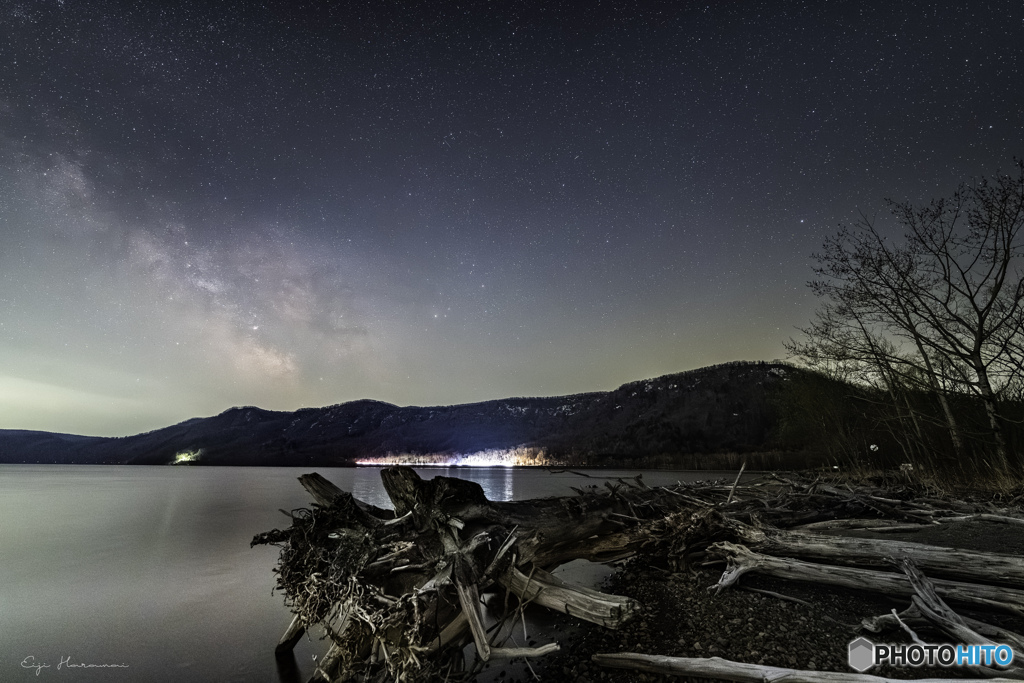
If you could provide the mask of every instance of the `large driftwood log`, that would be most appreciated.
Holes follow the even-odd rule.
[[[997,643],[974,630],[938,596],[933,583],[921,573],[911,560],[904,558],[900,565],[913,587],[915,592],[911,599],[913,604],[928,621],[934,625],[954,642],[972,645],[996,645]],[[983,676],[1004,676],[1019,679],[1024,678],[1024,670],[1018,665],[1012,665],[1000,671],[983,667],[969,667],[972,672]]]
[[[900,531],[916,531],[931,525],[926,524],[907,524],[901,521],[882,519],[835,519],[825,521],[799,525],[791,527],[791,531],[853,530],[871,530],[877,533],[881,532]]]
[[[532,603],[610,628],[617,628],[639,609],[638,603],[631,599],[571,585],[541,569],[534,569],[529,577],[512,566],[505,574],[498,578],[498,582],[524,601]]]
[[[908,558],[927,575],[1014,587],[1024,587],[1024,557],[986,552],[960,550],[912,542],[818,534],[805,531],[790,531],[755,527],[737,522],[723,519],[722,523],[739,543],[766,555],[797,558],[832,564],[866,567],[891,567],[893,559]]]
[[[873,633],[879,633],[890,630],[898,630],[907,626],[914,629],[932,628],[936,626],[934,621],[925,616],[916,604],[912,602],[911,606],[899,613],[890,613],[862,620],[861,629]],[[1016,652],[1024,652],[1024,637],[1016,633],[963,615],[959,615],[962,621],[973,631],[991,641],[1011,645]]]
[[[787,558],[780,558],[753,552],[746,547],[727,542],[719,542],[709,547],[709,553],[727,559],[728,567],[714,588],[719,590],[732,585],[745,573],[754,572],[786,579],[813,582],[881,593],[889,595],[909,597],[915,594],[914,587],[906,576],[895,573],[818,564]],[[1024,616],[1024,591],[1012,589],[944,580],[934,580],[935,591],[945,599],[990,609],[1006,610]]]
[[[632,489],[614,488],[607,494],[590,494],[567,498],[554,498],[507,502],[487,501],[481,487],[473,482],[444,477],[423,481],[411,467],[388,467],[381,472],[384,487],[395,506],[395,515],[410,514],[418,529],[455,527],[463,537],[492,524],[509,530],[517,529],[518,564],[532,562],[541,567],[553,567],[575,559],[590,559],[631,552],[648,538],[641,535],[623,533],[624,529],[637,528],[637,523],[661,519],[670,511],[683,507],[679,499],[664,489]]]
[[[305,626],[300,616],[296,614],[274,650],[278,654],[290,652],[305,633]]]
[[[547,570],[575,558],[605,560],[629,555],[652,537],[646,527],[663,520],[668,513],[693,507],[674,492],[637,485],[608,485],[606,491],[571,497],[512,502],[490,502],[476,483],[445,477],[423,480],[411,468],[395,467],[381,470],[383,484],[394,506],[393,513],[362,503],[317,474],[304,475],[300,481],[318,503],[312,511],[292,513],[293,528],[261,535],[254,541],[284,544],[278,582],[297,617],[279,647],[287,650],[301,624],[324,626],[334,645],[317,670],[320,678],[357,674],[364,680],[432,680],[458,673],[464,644],[474,642],[480,659],[536,656],[558,649],[553,643],[536,648],[505,648],[484,627],[479,594],[499,585],[524,603],[538,604],[614,629],[630,618],[640,607],[633,600],[571,585],[552,576]]]

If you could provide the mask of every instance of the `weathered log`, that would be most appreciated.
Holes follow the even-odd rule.
[[[774,681],[784,681],[788,683],[907,683],[899,680],[864,674],[823,671],[809,671],[730,661],[718,657],[704,658],[688,658],[630,653],[596,654],[591,659],[597,664],[612,668],[629,669],[664,675],[721,679],[743,683],[770,683]],[[962,683],[975,680],[990,683],[1020,683],[1017,679],[1005,678],[962,679],[927,678],[915,679],[913,683]]]
[[[532,562],[542,567],[553,567],[575,559],[619,554],[633,542],[648,540],[637,536],[623,534],[624,527],[636,527],[638,523],[660,519],[670,512],[689,505],[666,489],[616,488],[609,494],[591,494],[569,498],[553,498],[506,502],[488,501],[479,485],[473,482],[445,477],[423,480],[410,467],[387,467],[381,471],[382,481],[398,515],[410,513],[417,529],[456,527],[464,537],[485,526],[496,525],[509,530],[517,528],[518,565]],[[615,547],[609,547],[609,538],[615,539]],[[636,520],[632,525],[625,520]]]
[[[876,634],[888,630],[895,630],[900,628],[901,623],[917,629],[928,628],[934,628],[935,624],[923,614],[916,604],[912,604],[905,610],[897,614],[890,613],[862,620],[860,629]],[[974,631],[992,641],[1011,645],[1016,652],[1024,652],[1024,636],[1007,630],[966,616],[960,615],[964,623]]]
[[[916,531],[932,525],[926,524],[913,524],[909,525],[901,521],[884,519],[833,519],[790,527],[791,531],[851,530],[868,529],[877,532]]]
[[[634,600],[572,585],[562,581],[544,570],[535,568],[529,576],[513,567],[497,581],[522,600],[548,608],[613,629],[617,628],[635,614],[639,608],[639,604]]]
[[[396,511],[385,511],[360,502],[319,475],[305,475],[299,480],[319,504],[315,509],[292,513],[293,529],[262,534],[254,542],[285,543],[279,577],[298,619],[295,623],[323,624],[332,640],[330,655],[319,668],[319,677],[331,676],[334,667],[367,679],[430,680],[461,664],[461,647],[472,639],[481,659],[536,656],[558,649],[554,642],[537,648],[503,648],[488,641],[479,610],[479,594],[498,583],[525,603],[533,603],[614,628],[636,612],[637,602],[566,584],[544,570],[576,558],[617,558],[627,555],[651,537],[643,528],[693,504],[670,491],[623,484],[610,486],[608,491],[567,498],[512,502],[489,502],[478,484],[442,477],[424,481],[411,468],[382,469],[382,479]]]
[[[789,558],[781,558],[752,552],[746,547],[727,542],[719,542],[709,547],[709,554],[717,555],[727,560],[728,567],[714,588],[718,590],[733,585],[744,573],[755,572],[792,580],[813,582],[910,598],[916,592],[906,576],[885,572],[811,563]],[[934,580],[936,592],[948,600],[994,609],[1006,610],[1024,616],[1024,591],[945,580]]]
[[[915,595],[912,596],[912,603],[927,620],[956,642],[971,645],[994,645],[998,644],[971,628],[962,617],[950,608],[936,593],[934,584],[922,574],[910,559],[904,558],[900,565],[915,590]],[[975,674],[986,676],[1004,676],[1019,679],[1024,678],[1024,670],[1018,665],[1012,665],[999,671],[984,667],[969,667]]]
[[[274,652],[279,654],[291,651],[305,633],[305,626],[300,616],[295,615],[276,647]]]
[[[298,479],[300,483],[313,497],[316,502],[325,507],[329,507],[337,497],[344,495],[344,491],[317,473],[308,473],[310,474],[301,475]]]
[[[480,613],[479,594],[475,584],[465,584],[456,580],[455,585],[461,606],[464,613],[479,655],[485,662],[490,660],[491,650]]]
[[[789,531],[773,529],[760,529],[737,522],[723,520],[722,524],[728,528],[739,542],[752,549],[767,555],[797,558],[850,566],[873,567],[892,567],[892,560],[906,557],[928,575],[981,583],[1024,588],[1024,557],[986,552],[961,550],[912,542],[817,534],[804,531]]]
[[[1024,519],[1016,517],[983,513],[975,514],[941,517],[936,520],[941,523],[976,521],[986,521],[998,523],[1018,525],[1024,525]]]
[[[967,644],[993,644],[991,641],[969,628],[960,616],[947,605],[937,594],[934,586],[908,559],[904,559],[901,565],[911,584],[916,594],[912,596],[912,604],[917,607],[921,614],[956,642]]]
[[[313,674],[309,679],[309,683],[328,683],[334,679],[334,674],[342,658],[343,652],[342,648],[336,643],[333,643],[326,654],[318,661]]]
[[[299,482],[313,497],[316,502],[322,506],[327,507],[338,504],[340,499],[351,499],[353,505],[376,520],[391,520],[397,515],[392,511],[377,507],[354,498],[352,494],[341,489],[318,473],[310,473],[299,476]]]

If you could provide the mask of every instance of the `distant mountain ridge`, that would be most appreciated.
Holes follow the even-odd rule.
[[[595,464],[669,454],[757,451],[769,448],[778,417],[773,399],[788,376],[800,371],[781,362],[735,362],[625,384],[613,391],[538,398],[511,398],[451,406],[401,407],[373,400],[361,400],[320,408],[305,408],[292,412],[238,406],[213,417],[190,419],[176,425],[129,437],[90,437],[21,430],[0,430],[0,463],[125,464],[168,464],[193,457],[198,464],[317,466],[348,465],[356,461],[398,455],[457,455],[518,449],[560,461]]]

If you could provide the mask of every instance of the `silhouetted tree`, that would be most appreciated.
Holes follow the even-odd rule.
[[[902,242],[889,241],[873,219],[866,217],[827,240],[821,253],[815,255],[817,279],[811,283],[812,291],[825,301],[802,341],[789,343],[790,352],[815,368],[827,368],[884,390],[909,431],[922,439],[921,414],[908,392],[926,392],[937,398],[954,452],[962,454],[964,434],[953,406],[955,394],[975,396],[984,407],[991,454],[1002,471],[1019,470],[1021,462],[1009,446],[1000,405],[1001,393],[1019,387],[1024,359],[1024,165],[1018,162],[1016,175],[1001,175],[959,188],[950,198],[937,200],[923,208],[889,202],[891,212],[904,231]]]

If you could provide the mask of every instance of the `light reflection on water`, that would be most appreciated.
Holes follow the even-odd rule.
[[[34,670],[21,667],[26,656],[51,665],[51,673],[64,656],[85,664],[129,664],[127,669],[74,669],[74,683],[137,681],[275,681],[279,679],[272,649],[291,619],[280,594],[273,594],[276,547],[248,547],[254,534],[290,523],[278,510],[310,506],[310,498],[295,479],[311,468],[237,468],[0,465],[0,681],[35,680]],[[604,482],[530,468],[416,468],[422,477],[457,476],[478,482],[493,501],[572,494],[568,487]],[[365,502],[390,508],[377,468],[312,468]],[[312,657],[326,650],[320,641],[304,639],[295,650],[301,680],[310,676]],[[645,472],[645,481],[652,486],[694,477],[694,472]],[[601,472],[601,476],[632,476],[634,472]]]
[[[421,468],[419,471],[422,477],[429,478],[436,476],[455,477],[472,481],[480,484],[488,500],[505,501],[513,500],[513,482],[515,469],[504,466],[490,468],[468,467]]]

